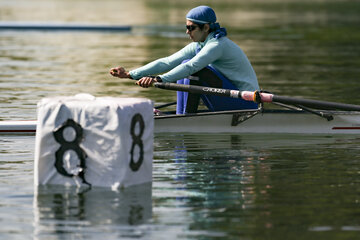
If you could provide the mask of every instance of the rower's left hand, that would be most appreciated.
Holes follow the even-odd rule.
[[[157,78],[151,77],[144,77],[142,78],[136,82],[136,84],[144,88],[148,88],[149,87],[155,82],[157,82],[156,79]]]

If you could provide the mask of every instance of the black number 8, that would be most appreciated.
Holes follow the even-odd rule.
[[[80,124],[76,123],[73,119],[69,119],[59,128],[53,132],[55,140],[62,146],[56,151],[55,156],[56,156],[55,167],[60,174],[67,177],[79,176],[82,179],[83,183],[90,185],[85,179],[85,175],[84,177],[86,166],[85,160],[87,155],[79,145],[82,139],[83,135],[83,130]],[[73,150],[77,155],[81,163],[77,166],[81,168],[78,174],[68,173],[64,167],[64,163],[63,161],[64,153],[69,150]],[[67,141],[63,135],[63,131],[68,127],[72,127],[76,134],[73,141]]]
[[[131,157],[130,162],[130,168],[134,171],[138,171],[138,170],[142,164],[144,156],[143,142],[141,138],[144,132],[145,125],[144,122],[143,118],[141,114],[138,113],[133,116],[131,123],[131,127],[130,132],[133,141],[130,153]],[[134,162],[134,149],[136,145],[139,147],[140,151],[139,157],[137,161],[138,162]],[[137,135],[135,132],[135,127],[137,123],[139,123],[140,131]]]

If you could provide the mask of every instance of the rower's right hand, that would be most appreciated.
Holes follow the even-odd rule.
[[[135,83],[135,84],[140,86],[144,88],[148,88],[149,87],[155,82],[157,82],[155,78],[150,76],[146,77],[143,77],[139,80],[136,82]]]
[[[115,68],[111,68],[110,70],[110,74],[115,77],[124,78],[129,78],[129,76],[130,76],[128,72],[127,73],[123,67],[117,67]]]

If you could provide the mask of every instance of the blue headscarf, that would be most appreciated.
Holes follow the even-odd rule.
[[[227,35],[226,29],[220,27],[219,23],[216,22],[216,15],[213,9],[207,6],[198,6],[198,7],[191,9],[186,16],[187,19],[195,23],[200,24],[204,24],[208,23],[210,25],[210,29],[214,32],[214,37],[217,39]]]

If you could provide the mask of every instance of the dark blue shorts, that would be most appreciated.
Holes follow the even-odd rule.
[[[211,111],[223,111],[230,110],[253,109],[257,109],[259,105],[253,102],[247,101],[242,99],[226,97],[210,95],[200,95],[203,102],[207,107]],[[188,92],[177,92],[177,105],[176,114],[184,114],[186,109],[187,100]],[[238,90],[228,79],[219,72],[213,68],[209,66],[206,67],[210,70],[218,77],[222,80],[222,88],[227,89]],[[179,84],[190,84],[190,80],[187,78],[176,81]],[[202,82],[200,84],[206,86],[206,83]]]

